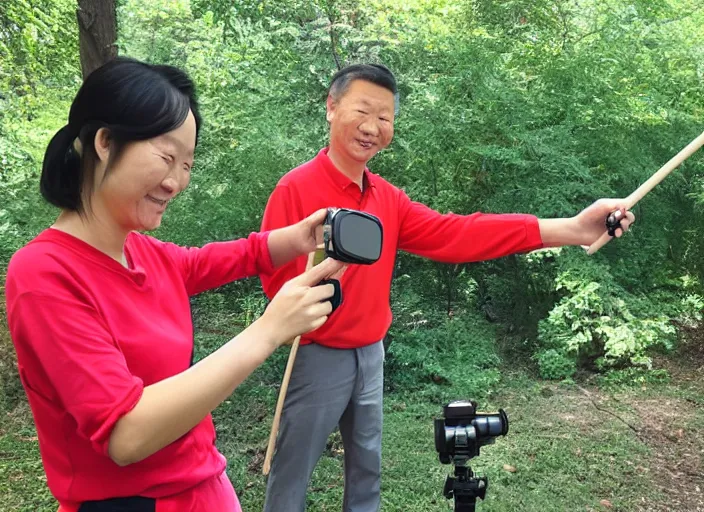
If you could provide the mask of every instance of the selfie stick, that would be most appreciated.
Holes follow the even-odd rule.
[[[287,364],[281,386],[275,412],[262,471],[264,475],[268,475],[270,471],[271,463],[279,428],[282,411],[291,375],[299,345],[301,336],[299,335],[294,340],[289,355]],[[314,265],[315,252],[311,252],[308,256],[306,271],[310,270]]]
[[[629,210],[668,175],[701,147],[704,143],[704,131],[676,155],[631,194],[625,199],[625,208]],[[604,232],[599,239],[588,248],[587,252],[588,256],[594,253],[611,240],[612,236],[608,232]]]

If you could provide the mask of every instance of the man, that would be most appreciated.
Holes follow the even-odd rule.
[[[330,144],[313,159],[285,175],[272,193],[263,216],[263,231],[293,224],[321,207],[341,207],[362,210],[380,217],[384,230],[381,260],[370,266],[349,266],[341,279],[345,301],[322,328],[303,336],[288,389],[265,504],[265,512],[297,512],[304,511],[308,481],[332,431],[339,425],[345,451],[344,512],[373,512],[380,507],[383,359],[382,341],[392,321],[389,300],[391,279],[396,252],[400,249],[439,261],[457,263],[489,259],[548,246],[592,244],[605,230],[605,219],[610,212],[618,209],[624,231],[635,217],[616,200],[600,200],[574,217],[562,219],[539,219],[530,215],[442,215],[411,199],[402,191],[367,169],[368,160],[392,142],[397,92],[395,77],[386,67],[375,65],[352,65],[338,72],[332,79],[327,100],[327,119],[330,129]],[[302,273],[307,259],[301,258],[262,278],[263,288],[270,298],[288,280]]]

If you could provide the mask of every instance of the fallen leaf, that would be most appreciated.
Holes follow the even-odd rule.
[[[518,470],[515,467],[507,464],[504,464],[503,467],[504,470],[513,473],[514,473]]]
[[[392,407],[393,410],[396,411],[405,411],[407,408],[407,406],[405,402],[401,402],[399,403],[395,403]]]
[[[604,499],[600,501],[600,503],[601,505],[607,508],[612,508],[613,506],[611,502],[608,500]]]

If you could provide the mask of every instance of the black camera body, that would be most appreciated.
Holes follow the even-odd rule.
[[[500,435],[505,436],[508,432],[508,418],[504,410],[500,409],[498,413],[480,413],[476,411],[477,403],[473,401],[456,401],[444,406],[444,418],[435,419],[435,443],[441,463],[447,464],[460,462],[478,456],[480,447],[494,442],[496,437]]]
[[[487,477],[475,478],[470,467],[466,464],[468,460],[479,455],[481,446],[493,443],[497,436],[508,434],[508,418],[503,408],[497,413],[478,413],[476,401],[453,401],[443,408],[443,418],[435,419],[435,444],[441,464],[454,464],[454,476],[448,476],[444,488],[443,493],[446,498],[455,500],[455,512],[474,512],[477,498],[484,499],[488,484]]]
[[[369,265],[375,262],[380,258],[383,244],[383,229],[380,220],[373,215],[366,212],[341,208],[329,208],[323,227],[323,238],[326,255],[342,262],[356,264]]]
[[[362,211],[340,208],[328,208],[327,214],[323,224],[324,256],[320,251],[316,251],[316,257],[331,257],[341,262],[364,265],[370,265],[374,263],[380,258],[383,244],[383,228],[379,219],[373,215]],[[329,300],[332,306],[331,314],[339,308],[343,301],[343,296],[340,282],[334,278],[321,281],[318,285],[330,284],[334,286],[334,294]]]

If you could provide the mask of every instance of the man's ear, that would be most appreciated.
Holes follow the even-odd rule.
[[[111,140],[110,133],[108,129],[103,127],[99,129],[96,133],[94,140],[94,146],[95,152],[99,160],[103,162],[107,162],[109,157]]]
[[[331,123],[334,117],[335,111],[337,106],[335,101],[332,97],[331,95],[328,95],[326,103],[326,119],[328,123]]]

